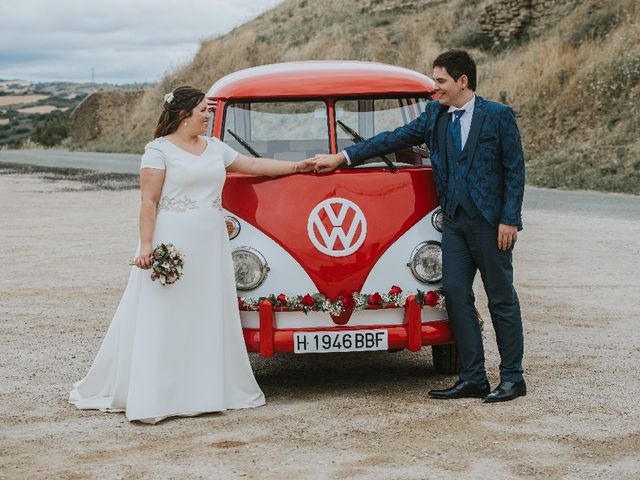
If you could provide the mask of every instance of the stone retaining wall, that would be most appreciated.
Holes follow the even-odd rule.
[[[567,4],[567,0],[492,0],[487,3],[479,20],[482,31],[493,39],[495,44],[502,44],[516,39],[525,33],[530,34],[538,33],[554,20],[556,6]]]

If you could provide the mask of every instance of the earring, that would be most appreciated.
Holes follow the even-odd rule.
[[[185,128],[186,126],[187,128],[187,124],[188,125],[186,121],[184,123]]]

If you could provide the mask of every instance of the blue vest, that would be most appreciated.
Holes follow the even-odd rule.
[[[445,212],[451,219],[455,215],[457,208],[461,205],[468,215],[472,217],[476,216],[479,212],[469,194],[466,179],[468,168],[467,158],[468,154],[467,144],[460,153],[453,143],[449,130],[451,126],[451,115],[449,115],[449,119],[447,123],[447,133],[446,154],[448,175],[447,182],[447,194],[445,206]]]

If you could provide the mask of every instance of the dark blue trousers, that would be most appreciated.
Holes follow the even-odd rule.
[[[470,216],[462,207],[458,207],[452,219],[445,214],[442,242],[443,268],[443,291],[445,296],[450,325],[458,347],[461,380],[479,383],[487,380],[484,362],[483,340],[474,304],[475,299],[472,287],[476,272],[480,271],[481,276],[488,299],[488,305],[501,359],[500,368],[501,381],[517,382],[523,378],[522,358],[524,344],[519,300],[513,285],[512,252],[499,250],[497,244],[497,228],[489,224],[480,214]]]

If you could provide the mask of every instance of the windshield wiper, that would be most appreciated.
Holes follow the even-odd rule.
[[[350,136],[352,141],[355,143],[360,143],[366,140],[361,136],[354,130],[350,127],[345,124],[340,120],[336,120],[338,125],[346,134]],[[396,172],[397,168],[385,155],[380,156],[392,172]]]
[[[239,136],[234,132],[230,129],[227,129],[227,132],[234,137],[234,139],[240,143],[245,149],[255,157],[260,158],[261,156],[256,150],[252,148],[250,144],[245,140]]]

